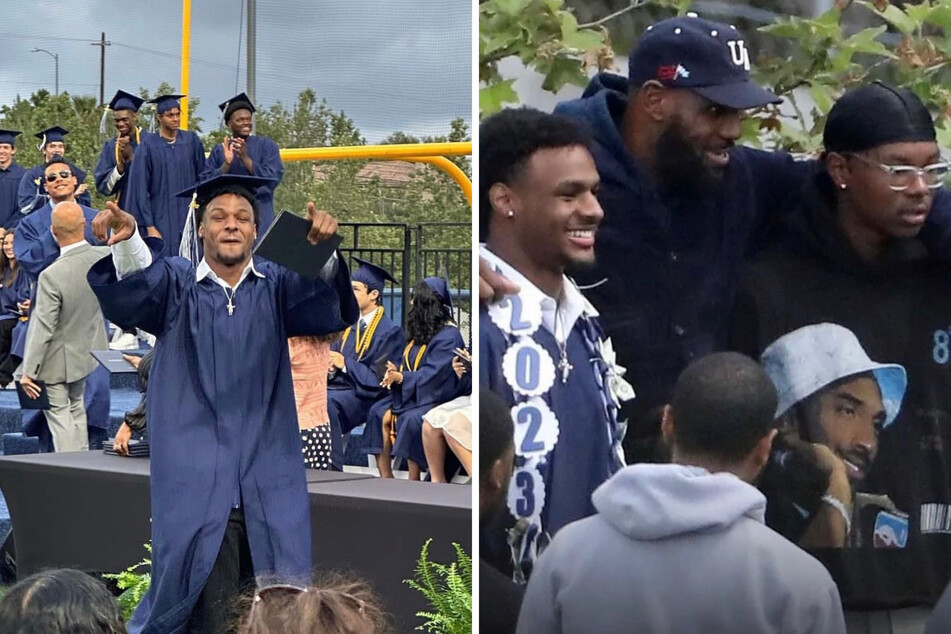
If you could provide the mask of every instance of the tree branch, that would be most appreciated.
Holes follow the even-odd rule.
[[[592,28],[600,26],[613,19],[649,3],[651,0],[631,0],[631,4],[628,6],[618,11],[593,22],[578,25],[579,30],[580,29]]]

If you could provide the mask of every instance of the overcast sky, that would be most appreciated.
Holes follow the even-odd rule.
[[[471,126],[472,0],[257,0],[257,105],[265,107],[277,101],[290,105],[302,89],[310,87],[335,110],[343,110],[352,118],[370,143],[398,130],[419,136],[447,133],[451,119],[462,116]],[[112,45],[106,48],[105,94],[107,102],[118,88],[136,93],[141,86],[153,91],[161,81],[180,85],[181,5],[178,0],[123,1],[117,0],[1,0],[0,7],[0,37],[4,43],[0,77],[0,104],[11,103],[17,94],[25,98],[38,88],[54,89],[54,60],[48,54],[30,52],[35,46],[59,55],[59,91],[98,96],[99,90],[99,47],[90,45],[104,31]],[[206,132],[219,124],[217,104],[246,89],[246,16],[242,0],[197,0],[192,3],[191,74],[189,94],[202,99],[198,109]]]

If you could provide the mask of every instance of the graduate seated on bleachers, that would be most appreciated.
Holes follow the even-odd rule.
[[[447,482],[446,469],[446,452],[447,446],[461,464],[467,475],[472,476],[472,418],[471,395],[471,355],[466,351],[460,348],[452,361],[452,367],[459,381],[459,396],[432,409],[423,416],[422,433],[422,441],[431,481],[436,482]]]
[[[416,284],[406,325],[406,334],[409,341],[405,347],[399,367],[389,361],[381,384],[391,392],[370,409],[363,438],[363,452],[375,455],[381,477],[393,478],[391,455],[409,460],[409,478],[415,480],[420,479],[422,465],[426,464],[421,437],[422,415],[437,405],[457,396],[458,380],[451,365],[455,350],[465,346],[458,328],[451,320],[451,300],[446,279],[431,276]],[[399,432],[408,425],[416,433]]]
[[[13,250],[14,233],[10,231],[3,235],[0,253],[0,387],[4,387],[13,380],[13,372],[19,363],[19,359],[10,357],[13,332],[17,324],[25,320],[30,306],[30,295],[31,291],[29,276],[21,272]]]
[[[396,284],[395,278],[385,269],[365,260],[353,257],[362,266],[351,274],[353,292],[361,313],[360,319],[345,331],[339,342],[334,344],[331,350],[327,392],[327,404],[332,436],[332,462],[335,469],[341,469],[343,461],[343,436],[365,422],[372,405],[387,393],[380,385],[382,377],[376,368],[386,362],[398,363],[405,343],[403,330],[386,315],[382,302],[382,294],[387,280]]]

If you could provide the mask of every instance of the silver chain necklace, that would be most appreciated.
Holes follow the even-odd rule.
[[[567,347],[568,334],[563,319],[563,315],[558,304],[556,304],[555,319],[555,336],[556,342],[559,348],[559,361],[557,367],[561,374],[561,380],[563,384],[567,383],[570,372],[574,366],[568,362]],[[562,336],[559,336],[559,331]]]
[[[226,286],[222,286],[223,291],[228,299],[227,307],[229,316],[232,316],[234,311],[235,306],[233,302],[236,293],[236,289],[231,289],[231,293],[229,294],[229,290]]]

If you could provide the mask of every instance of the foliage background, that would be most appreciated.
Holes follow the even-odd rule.
[[[744,127],[744,142],[768,148],[810,153],[819,150],[825,117],[834,100],[850,87],[878,78],[909,87],[923,100],[935,115],[941,146],[951,146],[951,95],[948,66],[951,55],[951,0],[893,3],[886,0],[835,0],[831,9],[813,18],[779,13],[772,22],[755,30],[751,23],[737,20],[738,26],[752,43],[755,79],[785,98],[785,104],[752,112]],[[499,75],[499,61],[513,55],[545,77],[543,88],[554,92],[566,84],[585,85],[590,73],[611,68],[616,55],[626,56],[638,34],[653,21],[694,10],[713,20],[728,21],[701,10],[707,3],[684,0],[599,0],[566,6],[563,0],[486,0],[480,3],[480,109],[483,116],[520,100],[512,88],[512,80]],[[760,6],[776,11],[806,8],[805,1],[783,0],[776,2],[743,2],[748,13]]]

